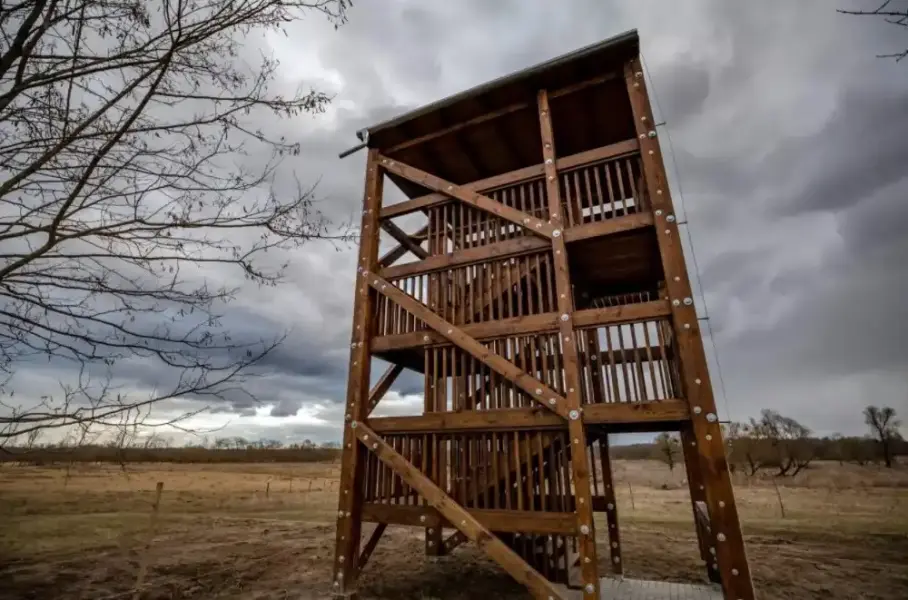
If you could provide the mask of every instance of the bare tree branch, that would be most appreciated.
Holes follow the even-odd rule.
[[[234,340],[221,324],[219,313],[238,288],[222,284],[213,268],[235,269],[257,285],[278,285],[286,266],[265,258],[268,252],[292,249],[312,239],[349,240],[348,230],[331,225],[319,211],[312,186],[287,187],[277,175],[282,158],[299,155],[300,143],[259,128],[256,124],[323,112],[331,98],[313,89],[285,95],[272,90],[279,63],[268,55],[251,65],[244,53],[244,37],[254,31],[278,31],[308,12],[320,12],[337,27],[345,22],[349,0],[25,0],[0,7],[0,293],[0,394],[0,442],[46,429],[121,426],[160,401],[183,398],[216,399],[238,392],[253,367],[282,340]],[[37,359],[74,362],[80,375],[59,394],[16,402],[9,375]],[[170,370],[171,386],[138,397],[116,387],[118,367],[138,359]]]

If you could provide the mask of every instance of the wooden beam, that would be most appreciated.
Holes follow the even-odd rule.
[[[585,600],[600,600],[595,529],[591,503],[590,466],[587,460],[586,430],[583,421],[575,418],[568,421],[569,435],[571,442],[571,465],[576,503],[575,507],[582,534],[577,539],[583,584],[582,590]],[[554,256],[554,273],[558,310],[561,314],[559,321],[559,334],[562,339],[562,359],[564,382],[567,392],[566,402],[572,415],[576,415],[581,407],[581,388],[582,382],[577,350],[578,336],[575,332],[573,292],[565,240],[564,236],[554,236],[552,240]],[[536,98],[545,170],[546,194],[552,224],[556,231],[563,228],[561,189],[556,161],[555,143],[548,94],[547,90],[541,90]]]
[[[357,277],[347,386],[346,413],[354,422],[367,416],[371,362],[371,337],[375,294],[369,294],[364,275],[376,266],[379,237],[379,215],[383,190],[383,178],[377,164],[378,151],[370,150],[367,158],[359,253],[357,262],[362,268]],[[345,427],[343,435],[340,489],[344,492],[338,494],[338,515],[332,577],[337,593],[350,595],[356,587],[356,566],[359,555],[362,517],[361,513],[365,455],[355,442],[351,427]]]
[[[385,220],[381,222],[381,227],[409,251],[419,258],[424,259],[429,256],[428,252],[417,243],[405,232],[401,229],[391,220]]]
[[[611,571],[618,576],[623,575],[623,563],[622,559],[620,530],[616,496],[610,458],[608,434],[600,434],[598,438],[599,442],[600,462],[604,491],[603,497],[604,505],[599,510],[606,513],[611,564]]]
[[[639,151],[639,142],[635,138],[557,159],[556,166],[560,171],[605,161]],[[538,164],[464,184],[460,186],[462,190],[484,192],[544,177],[544,164]],[[453,201],[449,195],[434,193],[384,207],[379,215],[382,220],[393,218],[448,203]]]
[[[534,597],[541,600],[564,599],[560,591],[550,582],[476,519],[470,512],[458,504],[431,480],[391,447],[364,423],[354,421],[350,427],[355,430],[357,439],[370,451],[393,470],[404,482],[418,493],[450,523],[496,562],[518,582],[527,587]]]
[[[565,229],[564,233],[565,241],[569,243],[591,238],[596,238],[653,226],[654,222],[653,214],[649,212],[642,212],[623,216],[615,217],[601,221],[595,221]]]
[[[681,375],[682,392],[693,407],[699,408],[691,421],[697,456],[703,474],[711,523],[719,541],[716,545],[718,563],[725,597],[746,600],[753,600],[755,595],[725,453],[725,449],[708,372],[706,357],[699,329],[695,306],[689,300],[693,295],[685,263],[676,219],[668,219],[674,212],[671,196],[640,59],[636,57],[625,64],[625,78],[637,135],[641,142],[641,158],[645,183],[654,213],[659,212],[655,228],[668,296],[673,300],[672,320]]]
[[[570,417],[565,399],[553,389],[530,375],[503,357],[495,353],[457,327],[443,319],[418,300],[376,275],[368,274],[367,281],[372,287],[396,303],[408,312],[434,329],[437,333],[510,381],[529,395],[534,401],[564,418]]]
[[[517,510],[468,508],[471,515],[486,528],[499,533],[516,533],[561,534],[574,535],[577,531],[576,517],[572,513],[564,512],[522,511]],[[363,508],[363,519],[367,522],[381,522],[393,525],[420,527],[430,527],[436,530],[443,528],[454,528],[453,524],[434,508],[430,506],[364,503]]]
[[[444,552],[447,554],[459,546],[468,541],[465,535],[459,531],[455,531],[454,533],[444,540],[443,544],[444,548]]]
[[[402,365],[393,364],[388,368],[370,392],[369,397],[369,403],[367,412],[367,416],[372,413],[377,405],[393,384],[404,368]]]
[[[379,259],[378,264],[379,269],[388,267],[401,258],[407,253],[408,249],[400,243],[399,245],[389,251]],[[428,231],[428,225],[426,225],[411,236],[415,243],[423,239],[424,239]]]
[[[464,187],[457,185],[414,167],[386,157],[382,157],[379,162],[385,171],[396,174],[431,190],[448,196],[497,217],[507,220],[536,234],[549,239],[553,237],[554,227],[549,223],[476,192]]]
[[[574,313],[574,325],[582,328],[642,321],[660,318],[671,314],[671,308],[666,300],[658,300],[647,302],[609,307],[580,310]],[[477,341],[499,337],[551,332],[558,330],[559,313],[542,313],[538,314],[463,325],[460,330]],[[446,337],[433,331],[418,331],[405,334],[386,335],[374,338],[372,346],[373,352],[378,353],[415,348],[446,343]]]
[[[387,526],[387,523],[378,523],[372,532],[369,539],[363,549],[357,562],[356,569],[357,578],[367,563],[371,555],[374,551]]]
[[[367,420],[369,427],[380,433],[398,434],[428,432],[505,431],[532,429],[564,429],[566,423],[559,416],[534,408],[512,408],[475,411],[451,412],[436,412],[413,416],[372,417]],[[676,399],[640,403],[612,403],[583,405],[583,422],[588,425],[608,425],[642,423],[665,424],[679,424],[691,418],[687,401]]]
[[[453,267],[462,266],[498,259],[504,259],[550,248],[550,243],[543,239],[536,237],[524,236],[505,241],[428,257],[421,261],[382,269],[379,273],[384,279],[392,279],[435,272],[445,270]]]

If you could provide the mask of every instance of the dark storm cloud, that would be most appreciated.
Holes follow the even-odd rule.
[[[874,58],[876,54],[906,42],[901,31],[882,22],[836,15],[849,1],[731,3],[717,0],[664,4],[613,1],[427,3],[410,0],[391,4],[361,3],[350,12],[350,23],[337,31],[311,20],[289,26],[288,37],[270,40],[282,64],[281,90],[313,85],[335,95],[328,115],[258,123],[265,130],[285,133],[301,142],[301,154],[286,160],[277,190],[289,194],[295,184],[291,172],[305,184],[315,182],[319,208],[337,222],[359,218],[364,153],[339,161],[337,153],[357,143],[356,131],[418,106],[634,27],[639,30],[647,69],[659,101],[659,118],[668,122],[660,137],[667,154],[677,204],[681,182],[728,395],[728,411],[733,418],[747,418],[765,407],[781,410],[823,432],[862,432],[861,407],[870,401],[908,411],[906,322],[908,189],[904,166],[908,155],[908,66]],[[286,284],[273,289],[245,286],[237,273],[216,271],[216,275],[244,286],[222,321],[240,339],[270,338],[290,331],[284,346],[261,362],[260,376],[247,383],[258,403],[239,393],[218,409],[247,415],[271,405],[271,417],[286,417],[286,425],[242,425],[257,435],[279,438],[337,439],[343,418],[356,250],[350,245],[313,242],[291,254]],[[388,411],[411,410],[423,388],[418,374],[407,373],[393,386]],[[163,376],[150,371],[128,375],[142,386]],[[314,409],[317,421],[298,424],[293,416]],[[373,382],[386,366],[375,360]],[[288,255],[267,256],[277,265]]]

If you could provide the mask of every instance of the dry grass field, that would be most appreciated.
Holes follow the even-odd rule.
[[[9,465],[0,468],[0,597],[6,599],[78,598],[83,599],[131,598],[142,561],[148,565],[142,599],[212,598],[245,600],[328,597],[338,464],[296,464],[134,465],[125,473],[116,466],[75,465],[67,477],[65,469]],[[786,514],[782,519],[775,488],[765,481],[739,482],[736,489],[756,585],[763,599],[908,599],[908,470],[820,463],[780,488]],[[682,468],[671,474],[660,462],[616,461],[626,576],[681,581],[703,581]],[[463,546],[450,556],[432,560],[423,556],[420,530],[390,527],[362,576],[362,598],[414,599],[527,598],[509,577],[469,546]],[[155,536],[149,536],[151,508],[158,480],[165,483]],[[607,548],[601,539],[601,569],[606,572]]]

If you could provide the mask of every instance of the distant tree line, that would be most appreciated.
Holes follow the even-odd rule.
[[[766,471],[777,477],[795,477],[815,460],[829,460],[860,465],[882,464],[891,469],[897,455],[908,455],[908,441],[904,440],[899,431],[900,422],[896,417],[896,411],[890,407],[867,406],[862,413],[869,434],[860,437],[837,434],[822,438],[814,436],[812,430],[796,420],[765,408],[758,419],[752,418],[746,422],[731,422],[723,426],[724,437],[727,444],[727,457],[730,470],[750,476]],[[663,462],[672,470],[682,460],[680,440],[674,434],[662,433],[655,439],[654,443],[615,448],[614,455],[621,458],[655,458]]]

